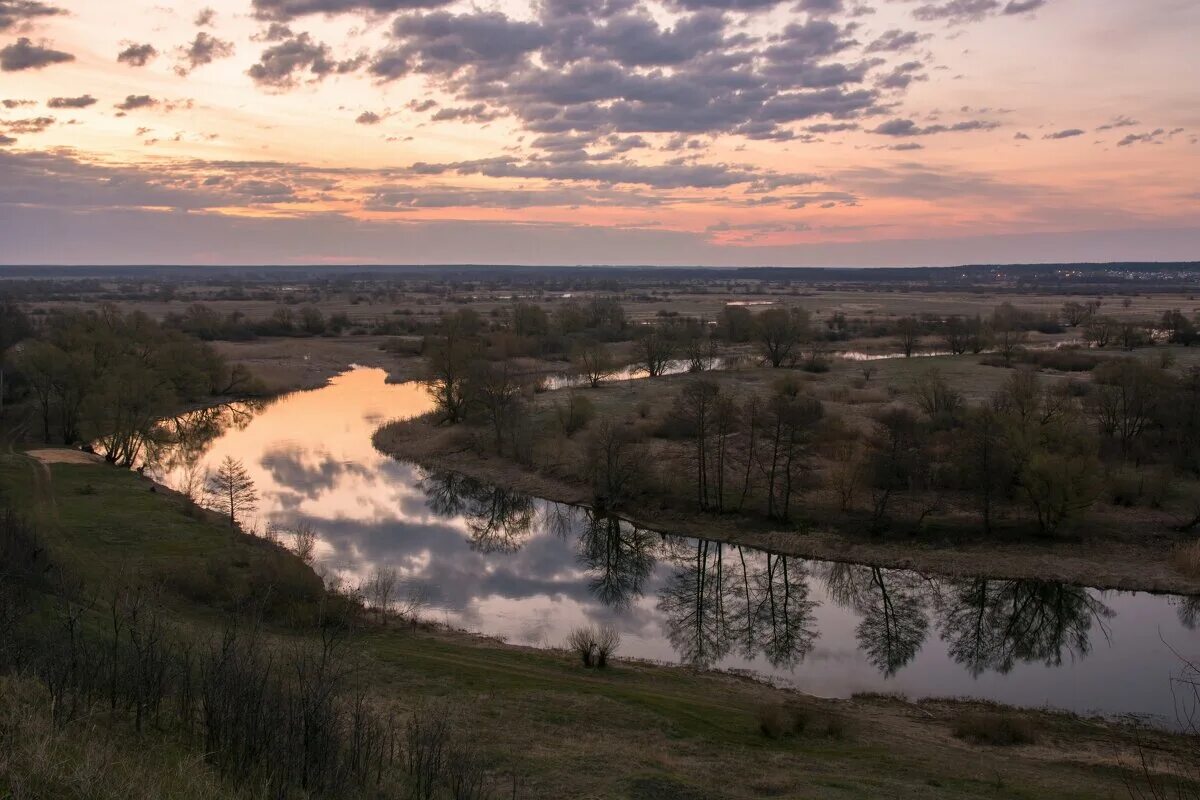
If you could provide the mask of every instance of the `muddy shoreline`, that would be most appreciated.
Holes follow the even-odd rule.
[[[762,521],[655,508],[643,503],[611,509],[619,516],[640,527],[658,532],[713,540],[801,558],[858,563],[961,578],[984,577],[1000,580],[1036,580],[1073,584],[1097,589],[1192,595],[1200,593],[1200,581],[1178,572],[1170,563],[1172,545],[1165,537],[1148,534],[1144,544],[1096,536],[1064,541],[1017,541],[944,544],[898,534],[889,537],[855,536],[826,528],[801,532],[761,529]],[[418,419],[387,424],[377,431],[372,442],[384,454],[431,469],[449,471],[551,501],[590,508],[592,498],[586,487],[526,469],[505,459],[480,455],[461,445],[450,432]]]

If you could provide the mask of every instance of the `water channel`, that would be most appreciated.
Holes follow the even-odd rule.
[[[1028,706],[1051,706],[1081,712],[1142,715],[1169,727],[1176,717],[1171,677],[1180,673],[1178,654],[1200,655],[1200,598],[1097,590],[1049,582],[946,578],[912,572],[784,557],[748,548],[645,531],[618,521],[395,460],[374,450],[370,436],[382,422],[428,411],[430,399],[418,383],[387,384],[382,370],[355,367],[319,390],[294,393],[264,404],[238,404],[196,412],[178,420],[182,443],[159,452],[148,471],[170,486],[230,455],[243,461],[260,491],[258,524],[287,528],[308,521],[318,532],[317,560],[322,570],[354,582],[381,565],[397,569],[404,597],[421,597],[424,617],[456,627],[533,646],[560,646],[570,630],[580,624],[612,623],[622,632],[622,656],[743,671],[820,695],[845,697],[860,691],[900,692],[912,697],[969,696]]]

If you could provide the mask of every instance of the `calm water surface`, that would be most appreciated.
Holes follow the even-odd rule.
[[[152,471],[169,484],[180,485],[190,468],[213,466],[228,454],[243,460],[260,490],[259,524],[286,527],[308,520],[319,533],[318,559],[323,569],[355,582],[380,565],[396,568],[408,593],[424,596],[426,617],[517,643],[559,647],[572,627],[609,621],[622,631],[621,655],[750,671],[815,694],[841,697],[860,691],[896,691],[913,697],[963,695],[1028,706],[1048,705],[1083,712],[1148,715],[1169,726],[1175,716],[1170,680],[1180,669],[1172,648],[1187,656],[1200,656],[1200,602],[1196,598],[1100,591],[1047,582],[941,578],[909,572],[776,556],[753,549],[655,533],[451,475],[432,474],[374,451],[370,436],[382,422],[428,411],[430,398],[415,384],[386,385],[384,371],[354,368],[323,389],[290,395],[260,407],[238,406],[200,412],[182,420],[185,444],[161,452]]]

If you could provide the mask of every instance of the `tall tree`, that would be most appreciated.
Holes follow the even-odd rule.
[[[761,353],[774,369],[793,363],[799,355],[800,345],[807,340],[809,333],[809,318],[807,312],[799,308],[786,309],[774,308],[762,312],[755,317],[755,334]]]
[[[206,487],[210,507],[228,517],[231,524],[237,525],[240,519],[257,509],[258,496],[254,483],[242,462],[227,455],[213,474],[209,476]]]

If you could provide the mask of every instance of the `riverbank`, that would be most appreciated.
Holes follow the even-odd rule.
[[[262,338],[244,342],[218,341],[212,343],[215,349],[232,363],[246,367],[262,385],[265,395],[276,395],[295,391],[321,388],[351,365],[379,368],[387,371],[389,382],[400,382],[420,378],[423,364],[419,358],[391,352],[384,348],[394,337],[379,336],[301,337]]]
[[[977,535],[874,536],[817,525],[802,532],[773,529],[766,521],[735,516],[694,513],[652,504],[653,499],[611,509],[636,525],[652,530],[743,545],[790,556],[857,563],[958,577],[986,576],[1002,579],[1062,582],[1102,589],[1200,595],[1200,577],[1183,574],[1171,564],[1178,536],[1150,532],[1128,538],[1097,534],[1082,534],[1067,540],[1026,539],[986,540]],[[430,469],[457,472],[475,479],[557,502],[586,506],[592,501],[590,486],[533,470],[502,457],[481,454],[466,441],[467,432],[434,424],[426,417],[389,423],[378,430],[372,440],[379,451]]]
[[[436,697],[453,704],[464,728],[472,731],[498,774],[516,776],[519,798],[695,798],[725,800],[771,796],[825,798],[915,796],[935,798],[1123,797],[1125,780],[1138,780],[1139,741],[1159,758],[1155,771],[1190,755],[1191,739],[1061,714],[950,700],[915,703],[876,694],[842,701],[813,698],[736,676],[620,660],[605,670],[584,670],[570,654],[522,647],[435,627],[375,623],[363,617],[349,641],[368,702],[403,715]],[[163,587],[171,622],[199,632],[215,632],[225,611],[201,590],[256,585],[279,587],[274,596],[294,596],[317,581],[311,569],[278,546],[244,535],[208,516],[189,513],[182,498],[127,470],[42,451],[35,462],[23,453],[0,457],[0,482],[6,496],[37,520],[55,561],[71,569],[96,597],[108,596],[120,580],[143,580]],[[212,786],[215,780],[203,760],[185,749],[163,752],[153,751],[164,772],[187,769],[198,786]],[[136,736],[118,727],[107,735],[119,752],[91,778],[102,785],[123,758],[135,764],[143,748]],[[268,632],[284,645],[315,641],[317,633],[274,623]],[[0,758],[0,785],[23,764],[37,761]],[[35,718],[37,694],[31,692],[31,706],[15,708],[14,717]],[[221,587],[208,587],[198,578],[221,575]]]

